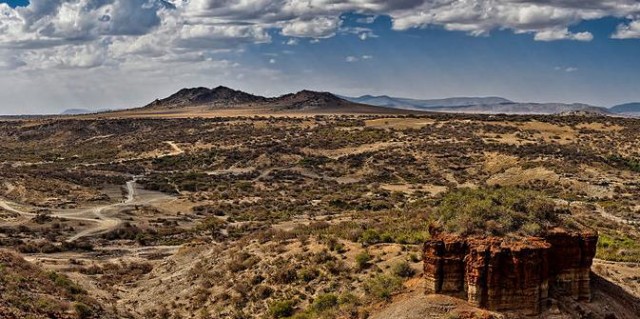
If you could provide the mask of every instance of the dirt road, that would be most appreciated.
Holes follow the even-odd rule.
[[[139,196],[136,188],[135,179],[126,183],[127,194],[124,202],[95,207],[89,209],[79,210],[74,209],[70,210],[55,211],[51,212],[50,216],[69,220],[73,220],[91,223],[96,225],[79,232],[70,237],[66,242],[72,242],[84,237],[97,235],[105,233],[114,229],[122,223],[121,219],[114,217],[116,213],[130,206],[148,204],[155,201],[169,199],[169,195],[155,194],[148,194],[145,196]],[[37,216],[37,214],[25,211],[26,209],[15,203],[0,199],[0,207],[10,212],[16,213],[27,218],[32,218]]]

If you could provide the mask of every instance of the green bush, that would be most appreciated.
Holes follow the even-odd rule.
[[[368,229],[362,233],[359,239],[359,242],[364,246],[366,246],[376,244],[381,242],[381,237],[379,233],[375,230],[372,229]]]
[[[313,280],[318,277],[320,273],[316,268],[309,267],[304,269],[303,269],[298,272],[298,279],[299,279],[305,282],[309,282]]]
[[[567,212],[557,209],[554,203],[537,192],[513,187],[504,187],[505,188],[458,189],[445,195],[436,211],[437,222],[448,232],[464,235],[490,235],[501,236],[511,234],[532,236],[541,235],[548,229],[558,224],[560,220],[558,215]]]
[[[605,260],[624,262],[633,262],[637,263],[640,262],[640,243],[625,235],[611,234],[607,234],[601,233],[598,240],[596,257]]]
[[[73,282],[65,276],[52,271],[48,273],[49,278],[58,286],[62,288],[72,295],[80,294],[84,294],[86,292],[82,288]]]
[[[372,258],[368,251],[365,250],[356,255],[355,260],[356,260],[357,270],[361,270],[365,269],[369,267],[369,262],[370,262]]]
[[[269,311],[270,315],[274,318],[284,318],[292,316],[294,312],[294,308],[295,302],[290,300],[284,301],[275,301],[269,305]]]
[[[388,300],[391,298],[392,294],[398,291],[402,288],[402,281],[399,277],[382,274],[366,281],[364,285],[364,289],[367,294],[377,299]]]
[[[410,266],[408,262],[404,261],[398,263],[393,266],[392,271],[394,275],[401,277],[407,278],[411,277],[415,274],[415,270]]]
[[[338,306],[338,298],[336,295],[332,294],[324,294],[319,296],[318,296],[313,303],[312,307],[315,311],[320,312],[326,311],[326,310],[334,308]]]

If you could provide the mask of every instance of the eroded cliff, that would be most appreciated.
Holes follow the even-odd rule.
[[[495,237],[461,237],[452,235],[438,234],[424,244],[424,272],[427,284],[427,293],[438,293],[467,299],[471,305],[495,311],[515,311],[528,315],[537,315],[546,307],[550,292],[580,300],[590,300],[590,269],[596,250],[598,234],[590,232],[573,232],[557,229],[549,232],[543,238],[535,237],[516,239],[510,239]]]

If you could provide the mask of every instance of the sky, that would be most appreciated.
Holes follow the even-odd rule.
[[[69,108],[108,109],[142,106],[155,99],[165,97],[184,87],[223,85],[261,95],[272,96],[308,89],[353,96],[368,94],[428,99],[461,96],[499,96],[522,102],[566,102],[608,106],[640,100],[640,0],[260,0],[0,0],[0,114],[30,114],[57,113]]]

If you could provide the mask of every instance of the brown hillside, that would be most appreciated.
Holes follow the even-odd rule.
[[[0,318],[10,319],[27,318],[110,318],[99,304],[88,296],[86,292],[65,276],[54,272],[47,272],[26,261],[16,254],[5,250],[0,250]]]

